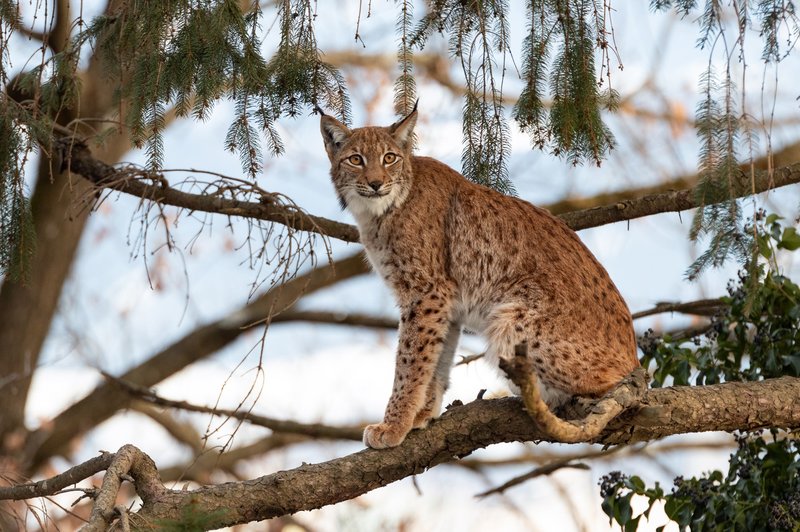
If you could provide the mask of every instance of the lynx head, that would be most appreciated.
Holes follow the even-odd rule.
[[[416,107],[409,115],[388,127],[364,127],[351,130],[334,118],[323,114],[321,118],[321,130],[327,152],[332,165],[331,175],[341,203],[358,217],[364,215],[379,216],[400,203],[406,198],[411,185],[410,180],[412,175],[411,158],[413,131],[417,117]]]

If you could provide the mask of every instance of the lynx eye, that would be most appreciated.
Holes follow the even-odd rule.
[[[384,163],[388,165],[393,164],[397,159],[397,155],[393,153],[388,153],[384,155]]]
[[[349,163],[355,166],[361,166],[363,163],[363,157],[357,154],[356,154],[349,156],[348,161]]]

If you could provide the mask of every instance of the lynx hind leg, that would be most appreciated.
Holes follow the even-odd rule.
[[[510,363],[517,354],[518,346],[525,344],[528,357],[538,383],[542,399],[551,410],[558,408],[569,401],[573,395],[566,387],[558,386],[558,380],[564,380],[565,375],[554,373],[560,370],[553,363],[548,364],[547,357],[543,356],[546,346],[540,332],[542,328],[541,319],[538,314],[520,304],[508,304],[499,307],[492,313],[486,332],[488,342],[487,361],[498,368],[505,362]],[[513,382],[509,382],[513,392],[519,396],[520,390]]]
[[[537,381],[541,397],[550,410],[555,410],[566,404],[573,398],[573,394],[568,391],[552,385],[548,382],[542,380],[541,371],[534,363],[533,368],[533,376]],[[510,380],[508,375],[503,372],[503,362],[510,363],[516,355],[515,352],[516,345],[512,346],[504,346],[499,349],[490,345],[489,352],[487,352],[487,357],[494,357],[492,363],[497,367],[503,377],[507,379],[509,387],[514,395],[520,395],[521,392],[519,388],[514,382]],[[529,359],[535,353],[529,353]]]
[[[440,414],[443,396],[449,385],[449,377],[461,330],[460,324],[450,323],[449,327],[436,368],[434,375],[426,391],[426,399],[424,405],[416,415],[413,424],[413,428],[425,428],[432,419]]]

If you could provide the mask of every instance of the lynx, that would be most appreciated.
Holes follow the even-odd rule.
[[[401,312],[394,384],[382,423],[366,426],[363,442],[372,449],[398,446],[412,429],[425,427],[439,412],[462,327],[485,336],[488,343],[486,359],[495,363],[514,356],[516,346],[526,341],[530,360],[547,406],[553,408],[573,396],[600,397],[639,365],[630,311],[606,271],[570,228],[544,209],[471,182],[438,160],[412,155],[413,133],[417,118],[417,109],[389,127],[350,128],[321,112],[321,131],[332,168],[330,173],[341,204],[354,215],[370,263],[393,291]]]

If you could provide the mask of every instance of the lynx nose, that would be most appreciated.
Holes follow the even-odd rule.
[[[383,183],[382,181],[376,181],[371,181],[368,183],[371,188],[375,191],[377,192],[381,187]]]

